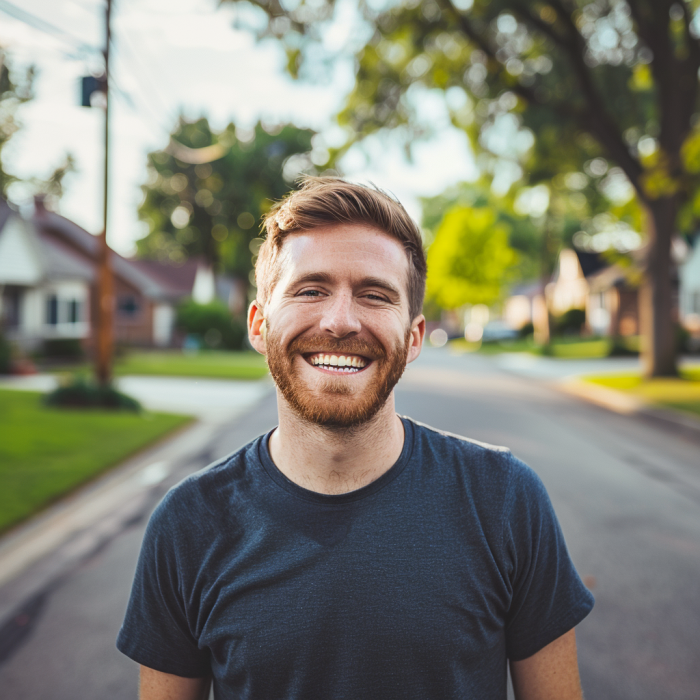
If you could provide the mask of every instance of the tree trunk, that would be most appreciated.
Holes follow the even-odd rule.
[[[641,335],[642,363],[643,373],[647,378],[677,376],[675,330],[673,314],[671,243],[678,206],[676,198],[670,197],[651,201],[646,208],[647,249],[644,281],[640,290],[639,303]]]

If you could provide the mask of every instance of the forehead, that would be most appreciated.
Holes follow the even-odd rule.
[[[282,248],[283,271],[281,282],[288,283],[298,276],[316,272],[325,272],[340,276],[381,276],[388,277],[397,282],[407,282],[409,264],[407,253],[399,240],[374,227],[361,224],[340,224],[291,234],[285,238]]]

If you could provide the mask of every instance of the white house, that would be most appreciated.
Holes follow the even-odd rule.
[[[694,337],[700,338],[700,233],[695,238],[692,246],[687,250],[683,262],[678,266],[679,282],[679,317],[681,322]]]
[[[89,335],[90,299],[90,288],[94,278],[94,268],[55,240],[39,235],[32,225],[0,199],[0,317],[3,329],[8,338],[25,349],[32,350],[46,340],[62,338],[83,339]]]
[[[51,339],[76,339],[89,350],[96,321],[98,238],[66,218],[45,208],[41,200],[36,201],[35,215],[27,221],[0,198],[0,329],[9,340],[26,351],[32,351]],[[247,290],[241,280],[214,274],[212,269],[201,260],[191,259],[178,266],[147,260],[126,259],[112,250],[111,257],[115,298],[114,331],[115,340],[126,345],[168,347],[179,342],[175,327],[176,306],[183,299],[191,297],[203,304],[217,297],[226,303],[233,313],[243,313]]]

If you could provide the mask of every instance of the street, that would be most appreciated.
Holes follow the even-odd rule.
[[[407,371],[397,390],[397,410],[431,426],[494,444],[505,445],[535,469],[548,488],[577,568],[597,600],[592,614],[577,629],[581,675],[586,697],[602,700],[695,700],[700,696],[700,490],[700,438],[635,418],[615,414],[560,393],[542,382],[504,370],[496,359],[474,355],[452,356],[445,350],[428,349]],[[3,697],[19,700],[136,699],[137,666],[115,650],[114,643],[126,602],[146,518],[132,524],[57,582],[23,614],[22,633],[0,630],[0,687]],[[275,424],[274,395],[267,395],[256,407],[224,428],[194,464],[181,464],[161,485],[160,493],[188,473],[233,450]]]

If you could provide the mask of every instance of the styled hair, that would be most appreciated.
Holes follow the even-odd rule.
[[[348,182],[338,177],[308,177],[303,178],[301,188],[293,191],[270,209],[263,221],[266,237],[260,248],[255,267],[258,302],[265,305],[281,275],[280,254],[284,240],[287,235],[334,224],[365,224],[373,226],[396,239],[404,246],[409,262],[408,287],[409,313],[412,321],[422,312],[427,266],[420,230],[399,202],[376,187],[369,187]]]

